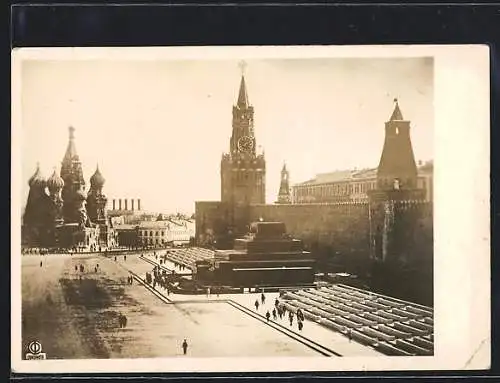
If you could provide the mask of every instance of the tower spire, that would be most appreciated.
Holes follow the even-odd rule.
[[[68,131],[69,129],[69,140],[66,152],[63,161],[70,161],[74,158],[77,157],[77,154],[75,142],[75,136],[74,131],[75,133],[75,129],[73,126],[69,126]]]
[[[247,108],[249,105],[248,97],[245,80],[245,73],[246,63],[242,60],[239,64],[239,66],[241,70],[241,79],[238,98],[237,105],[240,109],[245,108]]]
[[[394,110],[390,118],[390,121],[402,121],[404,120],[400,109],[399,106],[398,99],[394,97],[394,101],[395,105]]]

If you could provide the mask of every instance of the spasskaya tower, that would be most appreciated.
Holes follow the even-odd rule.
[[[240,205],[259,204],[265,204],[265,161],[264,154],[258,154],[256,150],[256,141],[254,129],[254,108],[249,103],[244,74],[242,74],[237,103],[233,106],[232,129],[232,134],[230,140],[230,152],[223,154],[221,162],[221,201]]]

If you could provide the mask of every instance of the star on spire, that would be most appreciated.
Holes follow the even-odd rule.
[[[242,60],[238,63],[239,69],[240,67],[241,75],[244,76],[245,74],[245,70],[247,66],[247,63],[243,60]]]

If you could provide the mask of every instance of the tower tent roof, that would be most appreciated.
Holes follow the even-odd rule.
[[[248,97],[245,80],[244,75],[242,75],[240,85],[238,98],[237,105],[240,108],[247,108],[249,105]]]
[[[71,126],[69,128],[69,141],[63,161],[69,161],[74,158],[78,156],[75,143],[74,134],[75,128]]]
[[[393,112],[390,118],[390,121],[402,121],[404,120],[399,106],[398,99],[396,98],[394,99],[395,105],[395,107]]]

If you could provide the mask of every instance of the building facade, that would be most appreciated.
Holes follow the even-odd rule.
[[[299,183],[292,186],[292,201],[297,204],[310,203],[323,203],[346,202],[350,201],[357,202],[368,201],[368,195],[371,190],[375,190],[377,186],[377,168],[370,169],[338,171],[328,173],[318,174],[314,179]],[[433,162],[428,162],[417,166],[417,188],[425,190],[425,201],[432,201],[433,197]]]
[[[143,246],[161,247],[171,243],[188,243],[195,235],[195,225],[193,221],[189,220],[179,220],[167,219],[169,220],[146,221],[140,222],[137,226],[138,237],[139,243]]]

